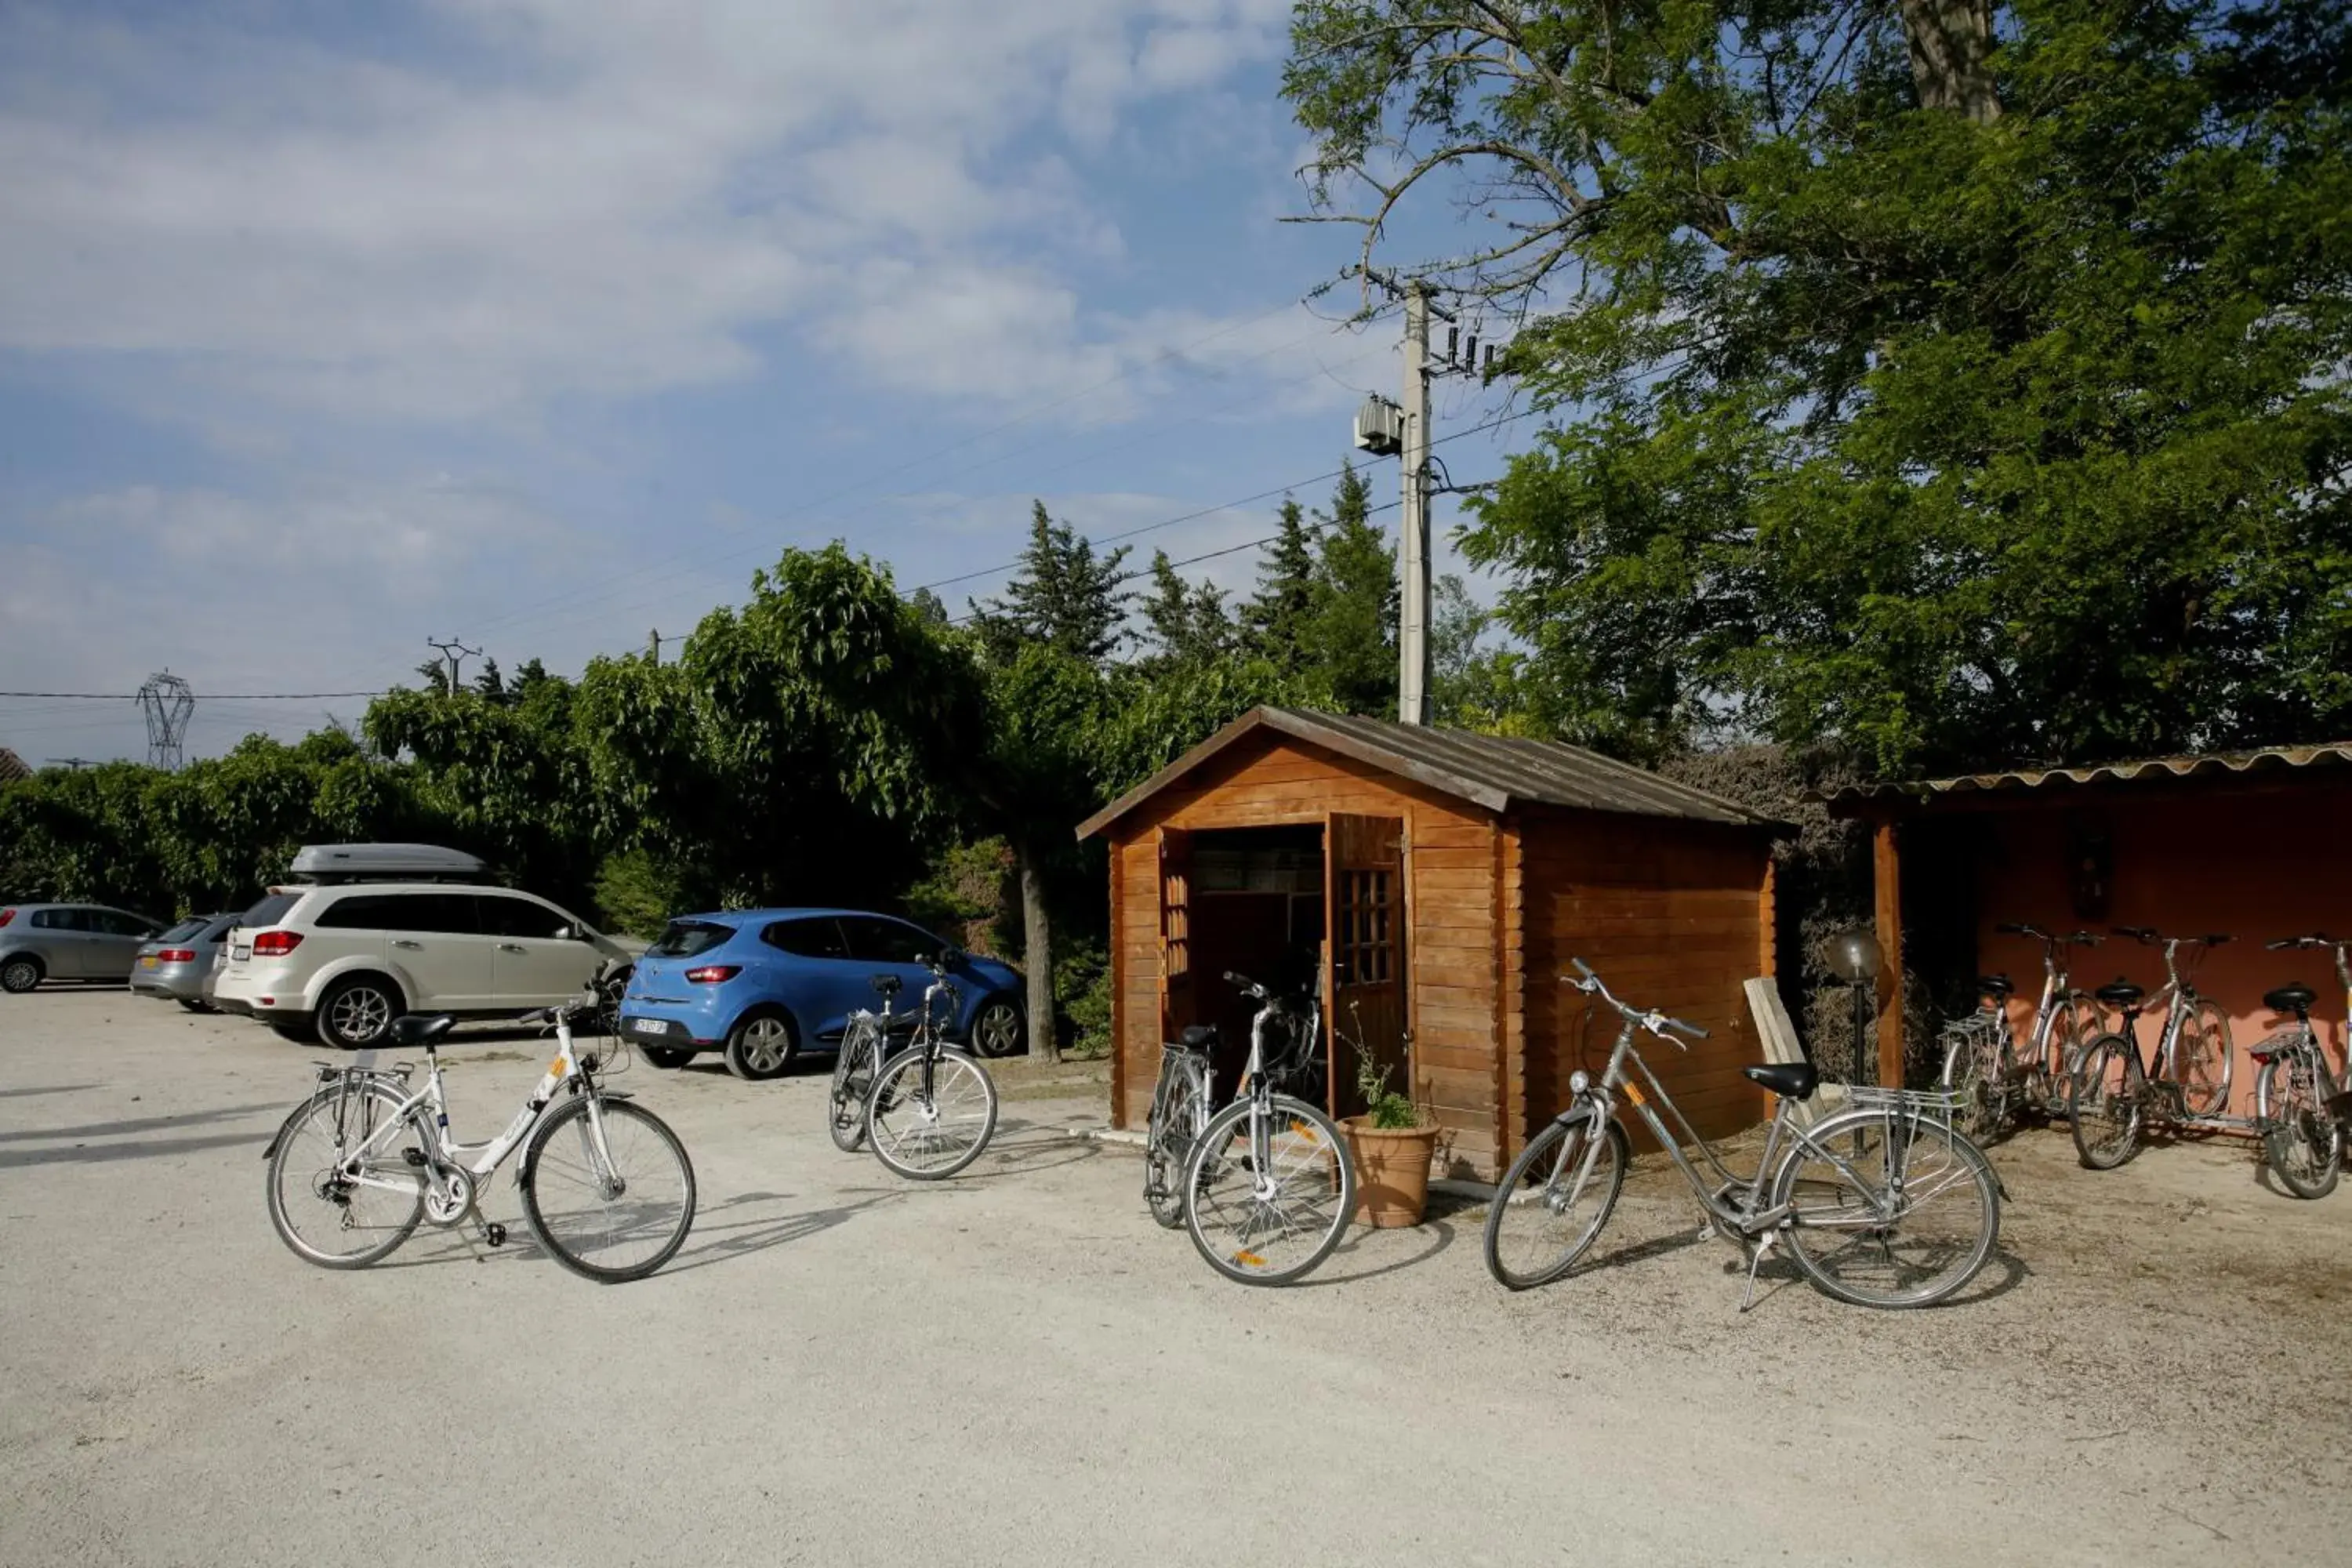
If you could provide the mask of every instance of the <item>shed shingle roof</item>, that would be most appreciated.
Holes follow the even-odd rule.
[[[1268,730],[1326,748],[1498,813],[1514,804],[1537,804],[1745,826],[1777,826],[1772,819],[1717,795],[1564,742],[1498,736],[1276,707],[1262,707],[1249,711],[1079,826],[1078,837],[1090,837],[1247,735]]]
[[[32,776],[33,770],[13,750],[0,746],[0,784]]]

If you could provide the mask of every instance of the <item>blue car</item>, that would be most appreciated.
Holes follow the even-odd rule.
[[[932,978],[925,962],[945,952],[954,954],[949,973],[961,999],[947,1031],[982,1056],[1003,1056],[1024,1047],[1023,975],[1004,963],[956,952],[950,943],[904,921],[878,914],[838,910],[778,909],[708,913],[675,918],[634,967],[621,1006],[622,1032],[656,1068],[678,1068],[700,1051],[723,1051],[728,1068],[739,1078],[756,1080],[780,1077],[802,1051],[836,1051],[850,1012],[880,1005],[871,981],[879,973],[896,976],[903,987],[895,1004],[901,1011],[915,1006]]]

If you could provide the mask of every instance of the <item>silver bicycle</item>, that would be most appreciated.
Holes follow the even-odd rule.
[[[1580,1069],[1570,1076],[1571,1102],[1513,1162],[1490,1206],[1485,1231],[1485,1258],[1496,1280],[1516,1290],[1563,1279],[1593,1244],[1614,1209],[1628,1161],[1628,1140],[1616,1109],[1621,1091],[1687,1181],[1706,1216],[1706,1228],[1741,1247],[1749,1267],[1743,1311],[1752,1303],[1758,1272],[1772,1246],[1783,1240],[1802,1273],[1822,1291],[1850,1303],[1878,1308],[1925,1308],[1965,1288],[1991,1254],[1999,1230],[2000,1184],[1981,1152],[1951,1126],[1951,1095],[1853,1087],[1851,1106],[1807,1127],[1794,1110],[1818,1086],[1811,1063],[1749,1066],[1745,1074],[1780,1100],[1754,1176],[1737,1175],[1692,1128],[1636,1047],[1641,1032],[1687,1049],[1679,1037],[1706,1038],[1705,1028],[1617,1000],[1582,960],[1571,960],[1577,973],[1561,979],[1611,1006],[1623,1021],[1608,1063],[1597,1080]],[[1713,1173],[1713,1183],[1685,1157],[1685,1144],[1696,1148]]]
[[[520,1148],[516,1180],[527,1225],[549,1255],[566,1268],[598,1282],[617,1283],[650,1276],[674,1256],[691,1229],[695,1210],[695,1175],[683,1145],[663,1121],[600,1080],[624,1058],[617,1046],[579,1047],[570,1026],[599,1005],[583,1002],[525,1014],[524,1021],[552,1026],[558,1043],[555,1058],[520,1110],[496,1139],[471,1146],[450,1140],[438,1046],[455,1021],[447,1016],[407,1016],[391,1025],[392,1043],[425,1053],[425,1082],[413,1089],[409,1064],[378,1069],[364,1052],[358,1064],[320,1064],[320,1089],[284,1122],[266,1151],[268,1210],[281,1240],[303,1260],[330,1268],[358,1268],[379,1261],[398,1247],[422,1221],[446,1230],[473,1220],[488,1245],[503,1246],[507,1228],[480,1216],[478,1201],[489,1176]]]
[[[2194,989],[2193,972],[2201,957],[2233,939],[2225,933],[2189,938],[2166,937],[2149,928],[2118,927],[2116,932],[2162,950],[2168,982],[2152,999],[2136,984],[2119,980],[2095,991],[2098,1000],[2121,1013],[2121,1027],[2084,1045],[2070,1088],[2069,1120],[2082,1164],[2103,1171],[2121,1166],[2137,1152],[2145,1124],[2151,1120],[2176,1125],[2226,1125],[2234,1067],[2231,1022],[2226,1013]],[[2150,1003],[2165,1005],[2164,1025],[2154,1050],[2144,1058],[2137,1039],[2137,1021]]]
[[[877,1160],[895,1173],[915,1181],[950,1178],[970,1166],[986,1148],[998,1123],[999,1100],[992,1077],[974,1057],[948,1044],[945,1025],[936,1022],[937,1010],[943,1003],[948,1018],[958,1012],[958,992],[947,972],[962,955],[951,951],[925,961],[932,977],[920,1004],[915,1035],[910,1043],[880,1064],[863,1100],[862,1125]],[[875,1019],[869,1051],[888,1036],[887,1027]],[[849,1089],[854,1093],[856,1068],[851,1066]],[[837,1062],[836,1083],[844,1071]]]
[[[2333,1073],[2309,1015],[2317,994],[2300,983],[2272,989],[2263,1000],[2273,1012],[2292,1014],[2294,1021],[2257,1044],[2250,1054],[2261,1066],[2256,1086],[2256,1117],[2270,1170],[2289,1192],[2306,1200],[2324,1197],[2336,1185],[2347,1137],[2347,1112],[2352,1112],[2352,1100]],[[2315,933],[2267,943],[2271,951],[2325,949],[2331,953],[2349,1014],[2352,1010],[2352,942]]]
[[[1182,1219],[1200,1255],[1225,1278],[1255,1286],[1293,1282],[1317,1267],[1336,1248],[1355,1209],[1354,1167],[1337,1126],[1323,1110],[1279,1089],[1290,1053],[1269,1049],[1269,1032],[1287,1010],[1268,987],[1230,972],[1223,977],[1261,1004],[1253,1022],[1250,1054],[1237,1098],[1202,1123],[1184,1155],[1178,1190]],[[1213,1027],[1194,1034],[1194,1049],[1204,1055],[1214,1047]],[[1318,1036],[1301,1028],[1290,1037],[1311,1049]],[[1206,1078],[1193,1104],[1206,1108]]]
[[[923,1009],[894,1014],[889,1004],[903,987],[896,974],[876,974],[869,983],[881,999],[880,1010],[860,1009],[850,1013],[837,1053],[828,1100],[828,1130],[836,1147],[847,1153],[863,1149],[869,1133],[872,1089],[890,1054],[889,1041],[903,1033],[912,1039],[923,1039],[931,1023],[930,1002],[937,987],[927,992]]]
[[[1215,1071],[1213,1058],[1219,1035],[1214,1026],[1187,1026],[1177,1041],[1164,1042],[1161,1068],[1147,1124],[1144,1196],[1154,1219],[1166,1229],[1185,1225],[1182,1177],[1192,1152],[1211,1122]],[[1263,1075],[1270,1087],[1297,1090],[1306,1100],[1317,1099],[1321,1081],[1312,1058],[1322,1033],[1320,997],[1310,992],[1303,998],[1283,998],[1260,986],[1254,988],[1262,1004],[1252,1023],[1254,1047],[1261,1044],[1271,1031],[1280,1030],[1284,1043],[1278,1050],[1261,1052],[1265,1063]],[[1255,984],[1230,973],[1225,978],[1247,989]]]
[[[1941,1037],[1944,1047],[1940,1084],[1957,1097],[1959,1130],[1972,1138],[1990,1140],[2021,1119],[2064,1113],[2066,1094],[2084,1043],[2105,1033],[2105,1020],[2095,999],[2069,981],[2074,948],[2098,945],[2104,939],[2083,930],[2063,935],[2029,924],[2004,921],[1994,928],[2000,933],[2038,939],[2043,946],[2044,980],[2027,1039],[2021,1048],[2011,1029],[2006,1006],[2016,987],[2006,973],[1986,974],[1977,981],[1981,1004],[1976,1012],[1946,1026]]]

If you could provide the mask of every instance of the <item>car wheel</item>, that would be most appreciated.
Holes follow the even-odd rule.
[[[0,991],[16,994],[30,993],[40,984],[44,974],[43,967],[37,960],[27,955],[15,955],[0,963]]]
[[[1024,1016],[1020,1007],[1012,998],[999,994],[985,1001],[974,1016],[969,1037],[975,1054],[984,1058],[1003,1058],[1022,1052],[1026,1047]]]
[[[404,1011],[404,1002],[391,984],[370,974],[338,981],[322,997],[315,1018],[319,1037],[329,1046],[354,1051],[375,1047],[386,1037],[393,1020]]]
[[[653,1047],[638,1047],[638,1050],[649,1064],[657,1068],[668,1070],[681,1068],[691,1058],[692,1052],[674,1048]]]
[[[184,997],[175,998],[183,1009],[192,1013],[203,1013],[210,1011],[207,1005],[200,1001]]]
[[[797,1045],[790,1019],[778,1013],[758,1013],[742,1019],[730,1034],[725,1050],[726,1066],[737,1078],[752,1081],[772,1079],[782,1075],[797,1054]]]
[[[316,1031],[311,1026],[278,1023],[271,1023],[268,1026],[282,1038],[298,1043],[312,1043],[317,1037]]]

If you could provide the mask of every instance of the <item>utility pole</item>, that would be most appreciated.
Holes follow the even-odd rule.
[[[656,627],[650,632],[648,649],[649,661],[656,666],[660,665],[662,638]]]
[[[1417,280],[1408,287],[1404,300],[1403,387],[1402,446],[1402,493],[1399,560],[1401,575],[1399,721],[1411,725],[1425,725],[1429,720],[1430,655],[1428,636],[1432,609],[1429,552],[1429,297],[1426,286]]]
[[[79,771],[85,768],[95,765],[91,760],[79,757],[44,759],[46,765],[63,766],[72,771]]]
[[[428,637],[427,641],[441,656],[447,670],[447,694],[454,697],[457,691],[461,659],[466,657],[478,657],[482,649],[468,647],[457,638],[444,641]]]

